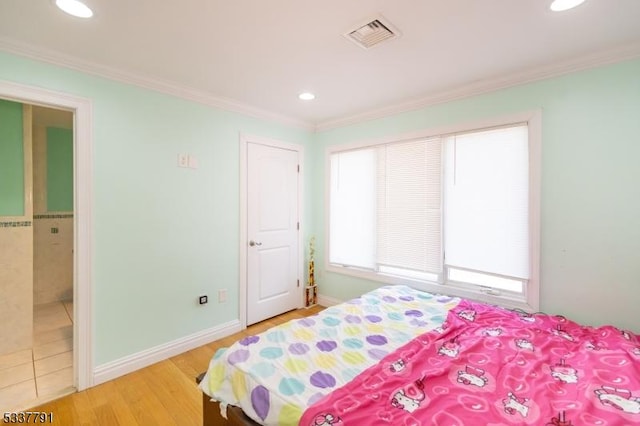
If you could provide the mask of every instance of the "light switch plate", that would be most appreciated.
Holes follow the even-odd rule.
[[[178,154],[178,167],[185,167],[183,168],[189,167],[189,156],[186,154]]]
[[[192,169],[197,169],[198,167],[198,161],[196,157],[191,155],[188,155],[188,167]]]

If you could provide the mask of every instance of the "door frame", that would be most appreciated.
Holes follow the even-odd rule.
[[[74,223],[73,284],[74,307],[73,344],[73,383],[78,392],[93,386],[92,283],[93,240],[92,236],[93,174],[92,154],[93,148],[92,131],[93,121],[92,100],[36,87],[0,80],[0,97],[8,100],[35,105],[67,110],[74,113],[73,158]]]
[[[298,176],[298,220],[300,224],[298,235],[298,277],[300,284],[298,291],[298,308],[302,308],[305,282],[302,276],[304,269],[304,235],[303,210],[303,193],[304,179],[302,179],[304,154],[304,146],[285,142],[277,140],[240,133],[239,139],[240,145],[240,181],[239,192],[240,196],[239,269],[239,319],[242,330],[247,328],[247,319],[248,253],[248,144],[253,143],[297,152],[300,169]]]

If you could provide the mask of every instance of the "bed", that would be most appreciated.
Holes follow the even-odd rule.
[[[490,305],[425,293],[401,286],[381,288],[344,304],[329,308],[316,316],[289,322],[259,335],[247,337],[229,348],[216,353],[200,385],[214,424],[298,424],[314,426],[345,425],[414,425],[427,424],[450,425],[625,425],[640,424],[640,340],[635,334],[609,326],[597,328],[585,327],[559,316],[518,313]],[[207,402],[210,398],[220,402],[217,407]],[[227,421],[220,415],[226,410]]]
[[[386,286],[337,306],[330,307],[316,315],[282,324],[256,336],[251,336],[241,340],[229,348],[217,350],[205,375],[200,384],[205,402],[211,397],[220,403],[222,412],[228,411],[235,424],[247,424],[234,407],[241,407],[245,415],[259,424],[297,424],[305,408],[351,380],[363,371],[377,363],[388,354],[420,335],[443,324],[449,310],[458,304],[460,299],[418,291],[406,286]],[[216,404],[205,404],[208,415],[215,418],[207,424],[224,424]]]

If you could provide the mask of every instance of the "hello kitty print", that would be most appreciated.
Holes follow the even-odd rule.
[[[610,326],[595,328],[581,326],[562,317],[517,313],[493,306],[467,301],[463,301],[449,313],[444,327],[419,336],[323,399],[306,410],[301,419],[300,425],[318,425],[318,419],[334,419],[345,425],[513,425],[604,426],[640,424],[640,340],[637,335]]]

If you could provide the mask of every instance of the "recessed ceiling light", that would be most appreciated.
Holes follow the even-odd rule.
[[[304,93],[300,93],[298,97],[302,100],[311,100],[315,99],[315,95],[313,93],[307,92],[302,92]]]
[[[83,18],[89,18],[93,16],[93,12],[88,6],[81,2],[77,0],[55,0],[56,6],[65,12],[73,16]]]
[[[564,11],[575,7],[583,3],[586,0],[554,0],[550,6],[551,11]]]

